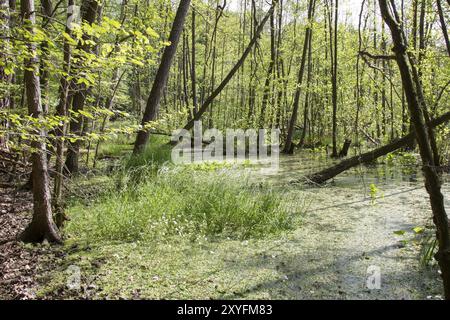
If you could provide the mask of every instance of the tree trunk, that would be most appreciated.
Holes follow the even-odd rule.
[[[270,19],[270,43],[271,51],[270,60],[268,68],[264,85],[262,101],[259,120],[259,128],[264,128],[265,122],[266,109],[269,98],[270,90],[270,83],[272,75],[274,68],[276,51],[275,53],[275,33],[274,16],[273,12]]]
[[[278,15],[277,13],[278,18],[277,25],[278,29],[277,31],[276,68],[276,76],[277,80],[276,85],[277,96],[276,101],[277,109],[275,119],[275,128],[280,128],[282,121],[282,116],[283,110],[285,106],[283,103],[283,97],[284,93],[283,86],[286,80],[281,78],[282,70],[283,59],[279,48],[281,48],[282,22],[283,12],[283,4],[282,0],[280,0],[280,3],[278,7]]]
[[[307,77],[306,92],[304,101],[303,122],[303,128],[298,146],[300,148],[304,146],[306,137],[306,133],[308,125],[308,120],[310,97],[310,87],[312,68],[312,64],[311,60],[312,56],[312,33],[309,39],[308,50],[307,73]],[[310,123],[309,128],[311,128],[311,124]]]
[[[40,45],[41,52],[40,67],[40,76],[42,99],[42,105],[44,113],[48,113],[49,109],[49,89],[50,82],[47,61],[49,57],[49,42],[45,39]],[[41,0],[41,10],[43,18],[42,21],[42,29],[45,30],[48,28],[52,21],[53,9],[53,5],[51,0]]]
[[[278,0],[274,0],[269,10],[264,17],[258,27],[253,37],[240,58],[218,86],[211,94],[209,97],[207,97],[197,113],[195,114],[194,118],[185,125],[184,129],[190,130],[194,125],[194,121],[198,121],[202,117],[203,113],[207,111],[209,106],[212,102],[220,93],[232,78],[237,71],[246,59],[252,48],[255,44],[261,33],[265,24],[271,15]]]
[[[166,86],[171,64],[176,52],[177,45],[181,34],[183,30],[184,22],[185,18],[187,15],[190,3],[190,0],[181,0],[179,4],[175,18],[172,27],[169,38],[170,45],[165,48],[161,60],[150,94],[148,98],[146,107],[141,124],[143,126],[142,130],[138,132],[134,146],[133,154],[138,154],[143,150],[149,138],[149,131],[144,127],[147,123],[156,119],[157,114],[162,93]]]
[[[0,66],[0,82],[2,86],[0,93],[0,112],[10,108],[11,102],[11,98],[9,84],[11,83],[12,77],[11,75],[5,72],[4,66]],[[9,35],[10,18],[7,13],[9,10],[9,4],[8,0],[0,0],[0,33],[5,36]],[[0,43],[0,58],[2,61],[7,61],[7,57],[9,52],[8,43],[8,38],[2,39],[2,43]],[[0,147],[5,147],[7,139],[7,134],[0,134]],[[0,122],[0,127],[8,127],[8,123],[6,120]]]
[[[297,82],[293,105],[293,109],[289,124],[286,141],[284,146],[283,153],[290,154],[293,152],[292,143],[293,136],[296,124],[300,98],[302,82],[308,53],[308,46],[310,42],[309,40],[311,36],[312,30],[310,24],[312,20],[313,16],[315,2],[314,0],[310,0],[308,7],[308,23],[306,28],[303,48],[301,62],[297,78]]]
[[[351,144],[351,140],[349,139],[345,139],[343,146],[340,152],[339,153],[339,157],[346,157]]]
[[[445,19],[442,8],[441,2],[440,0],[436,0],[439,17],[442,31],[447,50],[448,55],[450,56],[450,43],[447,28],[445,21]]]
[[[334,0],[336,1],[335,5],[334,30],[334,54],[332,55],[333,59],[333,65],[332,72],[333,70],[332,79],[332,103],[333,107],[332,124],[332,157],[338,157],[337,150],[337,72],[338,60],[337,56],[338,46],[337,42],[338,26],[338,0]],[[330,36],[331,38],[331,33]]]
[[[429,195],[433,214],[433,218],[436,228],[436,235],[439,245],[438,251],[435,256],[441,270],[441,276],[443,280],[445,298],[450,301],[450,241],[448,219],[441,190],[441,183],[434,162],[431,139],[425,123],[423,111],[427,109],[424,100],[418,97],[423,96],[421,83],[414,83],[413,75],[411,69],[416,68],[408,57],[407,50],[407,43],[393,1],[389,6],[387,0],[379,0],[380,7],[383,19],[389,27],[391,31],[394,48],[393,49],[400,72],[407,100],[411,121],[413,123],[422,161],[426,188]]]
[[[192,11],[191,33],[192,48],[191,49],[191,79],[192,91],[193,113],[194,116],[197,112],[197,100],[196,79],[196,35],[195,30],[196,26],[195,21],[196,14],[195,13],[195,8],[193,8]]]
[[[307,176],[306,180],[313,183],[321,184],[347,170],[358,165],[365,163],[369,163],[380,157],[404,147],[415,139],[414,131],[403,137],[386,145],[370,151],[344,160],[333,166]],[[450,112],[447,112],[429,123],[429,127],[433,128],[450,121]]]
[[[354,131],[356,144],[359,145],[359,119],[360,113],[362,106],[362,86],[361,82],[362,78],[362,72],[360,72],[360,55],[358,54],[356,58],[356,64],[355,68],[356,74],[356,110],[354,126]],[[362,48],[362,28],[365,29],[366,24],[367,20],[365,22],[362,27],[362,19],[365,5],[365,0],[362,0],[361,7],[359,15],[358,28],[358,52],[361,52]],[[366,15],[366,20],[368,16]]]
[[[33,216],[31,222],[20,236],[20,239],[26,242],[40,242],[45,239],[51,242],[61,242],[61,238],[52,217],[51,198],[50,192],[46,153],[46,135],[45,131],[41,129],[37,129],[38,134],[36,138],[32,140],[31,145],[33,149],[32,160],[33,198]],[[24,76],[29,114],[35,118],[40,118],[44,115],[41,102],[40,81],[38,74],[39,65],[35,44],[28,44],[28,49],[32,56],[25,61],[25,67]],[[30,24],[26,24],[29,33],[34,33],[35,15],[34,0],[21,0],[21,13],[24,19],[28,20]]]
[[[75,80],[73,80],[70,85],[71,94],[72,111],[76,113],[84,109],[85,101],[89,92],[89,87],[84,83],[79,83]],[[65,165],[66,169],[69,174],[76,174],[79,170],[79,157],[81,140],[77,139],[74,142],[69,141]],[[83,3],[84,7],[81,9],[84,9],[82,21],[91,25],[95,22],[99,9],[99,3],[95,0],[85,0]],[[82,133],[82,121],[83,117],[79,114],[76,114],[70,124],[70,134],[80,137]],[[92,46],[83,41],[78,44],[77,49],[89,52],[93,50]],[[87,40],[91,37],[86,34],[83,35],[83,40]],[[74,69],[78,70],[81,66],[74,65]],[[77,71],[73,72],[77,74]]]
[[[63,168],[64,162],[63,158],[64,156],[64,140],[60,138],[65,135],[68,127],[64,121],[60,127],[56,128],[56,150],[55,173],[56,173],[54,185],[54,198],[55,218],[57,226],[60,228],[66,219],[64,214],[62,200],[62,192],[64,181],[64,172]],[[59,90],[60,96],[56,112],[58,116],[66,117],[68,113],[67,109],[70,102],[68,101],[69,83],[67,79],[70,73],[71,59],[71,47],[67,40],[64,40],[63,47],[63,70],[67,76],[62,75],[60,81],[60,86]],[[71,11],[74,4],[74,0],[68,0],[68,8],[65,32],[70,36],[72,32],[69,23],[70,18],[74,12],[69,11],[69,7]]]

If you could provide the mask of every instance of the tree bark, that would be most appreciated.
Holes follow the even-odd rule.
[[[33,203],[33,216],[31,222],[20,236],[20,239],[25,242],[40,242],[45,239],[51,242],[61,243],[61,238],[52,217],[51,198],[50,192],[46,153],[46,132],[42,129],[36,129],[38,133],[37,137],[32,140],[31,145],[33,150],[32,157]],[[40,81],[38,74],[39,64],[35,45],[30,43],[27,47],[32,56],[25,61],[25,67],[24,76],[29,114],[35,118],[40,118],[44,115],[41,102]],[[26,24],[29,33],[34,33],[33,29],[35,24],[35,15],[34,0],[21,0],[21,13],[24,19],[28,20],[30,24]]]
[[[261,33],[265,24],[271,15],[278,0],[274,0],[269,10],[264,17],[258,27],[250,42],[240,58],[218,86],[211,94],[209,97],[207,97],[197,113],[195,114],[194,118],[185,125],[184,129],[190,130],[194,125],[194,121],[198,121],[202,117],[203,113],[207,111],[209,106],[212,102],[220,93],[223,89],[233,77],[234,75],[246,59],[252,48],[255,44]]]
[[[404,147],[410,143],[415,139],[414,131],[399,139],[388,144],[370,151],[344,160],[333,166],[307,176],[306,181],[314,183],[321,184],[347,170],[358,165],[365,163],[369,163],[380,157]],[[450,121],[450,112],[447,112],[429,123],[429,127],[433,128]]]
[[[309,40],[311,36],[312,30],[310,24],[312,22],[315,0],[310,0],[308,7],[308,23],[306,28],[303,48],[301,62],[300,67],[298,72],[296,88],[293,105],[293,109],[289,124],[286,141],[283,149],[283,153],[289,154],[293,153],[292,142],[294,132],[296,123],[300,99],[301,89],[305,67],[308,53]]]
[[[283,87],[287,80],[282,78],[282,72],[283,58],[280,50],[281,46],[282,34],[282,28],[283,6],[283,2],[284,1],[280,0],[280,3],[278,7],[277,32],[276,69],[276,80],[277,85],[276,86],[277,96],[276,101],[277,109],[275,119],[275,128],[281,128],[283,109],[286,107],[283,103],[283,98],[284,92]]]
[[[415,67],[412,60],[408,56],[406,39],[395,8],[394,2],[391,2],[389,7],[387,0],[379,0],[380,9],[383,19],[391,31],[393,43],[393,50],[395,54],[403,85],[405,90],[411,121],[413,123],[422,161],[425,180],[425,185],[430,198],[430,202],[433,214],[433,218],[436,228],[436,235],[439,245],[438,251],[435,256],[441,270],[441,276],[443,280],[445,298],[450,301],[450,241],[448,219],[445,209],[444,200],[441,191],[441,184],[435,163],[434,158],[431,139],[424,117],[423,110],[428,110],[424,101],[422,88],[420,83],[415,83],[413,74]]]
[[[56,137],[55,143],[56,147],[55,174],[53,202],[55,213],[56,226],[61,227],[66,219],[63,209],[62,198],[62,192],[64,181],[64,172],[63,168],[64,164],[64,140],[60,138],[66,134],[67,128],[66,122],[63,122],[63,124],[57,128],[55,133]],[[69,82],[66,78],[70,75],[71,59],[71,47],[67,40],[64,40],[63,45],[63,70],[67,76],[62,75],[60,79],[59,96],[60,94],[59,101],[56,112],[58,116],[65,117],[68,115],[68,106],[70,102],[68,100]],[[74,0],[68,0],[68,8],[65,32],[70,36],[72,32],[69,24],[69,20],[73,13],[68,11],[73,9]]]
[[[447,53],[450,57],[450,43],[447,28],[445,21],[445,19],[442,8],[441,2],[440,0],[436,0],[439,17],[442,31],[444,38],[445,43],[446,45]]]
[[[332,79],[332,103],[333,107],[332,118],[332,157],[338,157],[337,150],[337,73],[338,59],[337,55],[338,47],[337,41],[338,27],[338,0],[334,0],[336,1],[335,5],[334,30],[334,54],[332,55],[333,61],[333,65],[332,72],[333,70]]]
[[[303,128],[298,146],[300,148],[304,146],[306,137],[306,133],[308,125],[309,120],[308,119],[310,99],[310,88],[312,68],[312,33],[310,34],[308,48],[307,69],[306,90],[304,102],[303,119]],[[309,128],[311,128],[311,124],[310,122]]]
[[[10,108],[11,102],[10,88],[7,86],[11,83],[12,77],[11,75],[5,72],[6,71],[4,67],[0,65],[0,82],[3,86],[2,90],[0,93],[0,112]],[[0,33],[3,35],[9,35],[10,18],[7,13],[9,10],[9,0],[0,0]],[[8,40],[3,38],[0,48],[0,59],[3,61],[7,61],[7,55],[9,50],[8,46]],[[6,147],[7,136],[5,132],[5,135],[0,135],[0,147]],[[0,126],[5,127],[9,126],[7,121],[1,121]]]
[[[195,12],[195,8],[193,8],[192,11],[191,32],[191,39],[192,43],[191,54],[191,78],[192,92],[193,114],[194,116],[197,112],[197,104],[198,106],[197,99],[196,78],[196,35],[195,30],[196,26],[195,21],[196,14]]]
[[[269,98],[270,90],[270,83],[274,68],[276,51],[275,50],[275,33],[274,16],[274,12],[270,17],[270,42],[271,52],[269,65],[268,67],[264,85],[262,101],[259,120],[259,128],[264,128],[265,123],[266,109]]]
[[[50,82],[47,62],[49,54],[49,42],[45,39],[40,45],[41,52],[40,65],[40,81],[42,97],[42,106],[45,113],[49,112],[49,89]],[[43,16],[42,23],[42,29],[45,30],[50,27],[48,26],[52,21],[53,9],[53,5],[51,0],[41,0],[41,11]]]
[[[89,93],[89,87],[84,83],[76,83],[76,80],[73,80],[70,85],[71,95],[72,110],[76,113],[83,110],[87,96]],[[79,157],[81,140],[77,139],[73,142],[69,141],[65,165],[68,174],[77,174],[79,170]],[[100,7],[97,0],[85,0],[84,5],[84,10],[82,18],[83,22],[87,23],[92,25],[95,21]],[[70,123],[70,133],[76,137],[80,137],[82,133],[82,121],[83,117],[79,114],[76,114]],[[78,49],[88,52],[92,51],[93,49],[91,45],[81,41],[77,46]],[[82,39],[88,40],[91,36],[84,34]],[[81,67],[80,66],[74,65],[73,68],[77,70]]]
[[[187,15],[190,3],[190,0],[180,0],[180,4],[179,4],[169,37],[170,46],[165,47],[161,60],[150,94],[148,98],[146,107],[141,124],[144,127],[147,123],[156,119],[163,90],[166,86],[171,64],[175,55],[178,42],[183,29],[185,18]],[[134,146],[133,154],[135,155],[141,152],[144,148],[149,138],[150,133],[147,129],[143,128],[137,135]]]

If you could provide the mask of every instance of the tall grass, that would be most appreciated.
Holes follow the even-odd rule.
[[[170,147],[160,144],[147,147],[141,155],[127,159],[115,177],[116,184],[108,192],[89,204],[81,203],[72,206],[69,210],[71,220],[68,224],[66,230],[70,236],[90,241],[105,240],[127,241],[164,239],[174,236],[188,237],[192,239],[200,237],[227,237],[237,239],[243,239],[262,236],[290,228],[291,224],[291,217],[283,207],[281,196],[268,187],[253,186],[245,176],[229,169],[205,170],[197,170],[195,166],[176,167],[167,163],[170,152]]]
[[[124,161],[125,170],[137,169],[141,168],[145,170],[150,167],[157,168],[169,162],[170,162],[171,150],[171,146],[166,143],[170,140],[168,138],[159,136],[151,136],[151,141],[141,153],[137,155],[131,155],[125,158]]]

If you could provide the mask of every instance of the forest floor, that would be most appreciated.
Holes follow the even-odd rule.
[[[140,241],[91,243],[85,244],[68,238],[64,247],[51,248],[45,245],[33,247],[12,242],[1,247],[1,283],[0,298],[34,298],[53,299],[57,298],[112,299],[309,299],[439,299],[442,286],[435,263],[426,266],[421,263],[425,241],[432,232],[428,197],[419,178],[393,179],[388,171],[373,175],[373,169],[368,169],[371,175],[359,175],[356,169],[336,178],[335,182],[320,188],[286,184],[284,179],[294,178],[290,165],[299,159],[285,158],[274,187],[284,191],[283,197],[293,212],[301,216],[292,230],[258,239],[236,240],[232,239],[192,241],[184,239],[172,239],[162,243]],[[29,214],[29,194],[2,188],[1,238],[5,238],[6,225],[13,223],[19,229],[27,222]],[[380,269],[381,289],[368,289],[366,284],[370,265]],[[73,276],[74,267],[80,271],[80,287],[67,287],[68,278]],[[450,187],[447,176],[443,189],[447,207],[450,207]],[[19,201],[21,206],[14,205],[14,201]]]
[[[9,183],[5,180],[6,176],[1,176],[0,183],[0,295],[0,299],[34,299],[40,284],[38,279],[43,274],[49,273],[59,262],[58,258],[63,254],[60,247],[52,247],[47,244],[36,246],[24,244],[16,241],[11,241],[21,233],[31,220],[32,200],[31,192],[24,190],[17,186]]]

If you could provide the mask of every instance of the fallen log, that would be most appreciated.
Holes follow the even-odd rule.
[[[399,149],[411,143],[415,138],[414,132],[411,132],[403,137],[388,144],[370,151],[344,160],[335,165],[305,177],[307,183],[312,183],[321,184],[343,172],[359,164],[371,162],[379,157]],[[427,126],[434,128],[449,121],[450,121],[450,112],[448,112],[429,122]]]

